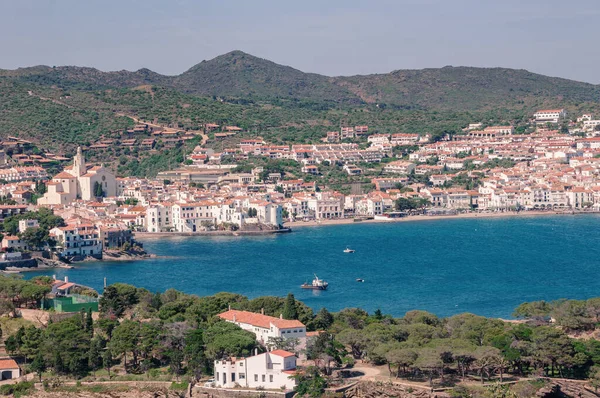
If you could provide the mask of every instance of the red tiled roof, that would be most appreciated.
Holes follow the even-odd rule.
[[[285,358],[295,356],[295,354],[284,350],[279,349],[270,352],[270,355],[273,355]]]
[[[19,367],[17,363],[12,359],[0,359],[0,370],[11,369],[18,369]]]
[[[299,321],[295,320],[287,320],[269,316],[246,311],[230,310],[218,315],[222,319],[233,322],[235,317],[235,322],[243,323],[264,328],[270,328],[271,323],[272,324],[280,329],[294,328],[306,326]]]

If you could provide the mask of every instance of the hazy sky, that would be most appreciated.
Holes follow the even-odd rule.
[[[396,69],[453,66],[498,66],[527,69],[534,72],[600,84],[600,52],[597,47],[600,36],[600,0],[355,0],[228,0],[0,0],[0,68],[9,69],[40,64],[92,66],[102,70],[135,70],[145,67],[164,74],[179,74],[199,62],[236,49],[305,71],[333,75],[346,75],[388,72]]]

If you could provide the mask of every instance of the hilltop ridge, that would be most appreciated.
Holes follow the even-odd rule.
[[[406,70],[399,69],[383,74],[330,77],[318,74],[305,72],[236,50],[208,60],[204,60],[177,76],[165,76],[145,68],[133,72],[124,70],[107,72],[88,67],[64,66],[56,67],[40,66],[0,71],[0,78],[9,78],[25,82],[69,88],[93,89],[116,88],[131,88],[142,85],[156,85],[193,95],[243,98],[259,100],[288,99],[322,102],[334,102],[342,105],[357,106],[363,104],[382,104],[393,106],[434,109],[465,110],[487,109],[497,106],[512,106],[516,103],[528,103],[546,99],[577,102],[600,101],[600,86],[556,77],[549,77],[520,69],[467,67],[463,66]]]

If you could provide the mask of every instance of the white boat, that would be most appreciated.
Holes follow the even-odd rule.
[[[315,273],[315,278],[312,282],[312,284],[305,283],[301,285],[301,288],[305,289],[318,290],[326,290],[328,286],[328,283],[318,278]]]
[[[353,249],[351,249],[347,247],[343,252],[346,253],[353,253],[356,251]]]

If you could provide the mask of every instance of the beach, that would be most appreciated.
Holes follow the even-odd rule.
[[[405,217],[386,220],[381,220],[371,219],[359,221],[355,221],[354,218],[336,219],[327,219],[316,221],[303,221],[287,222],[283,225],[287,228],[293,228],[333,225],[362,224],[369,223],[389,223],[438,220],[451,219],[490,218],[513,217],[545,216],[568,215],[595,214],[600,214],[596,212],[549,211],[531,210],[533,211],[522,211],[518,212],[514,211],[497,212],[467,213],[462,213],[454,215],[410,215]]]

